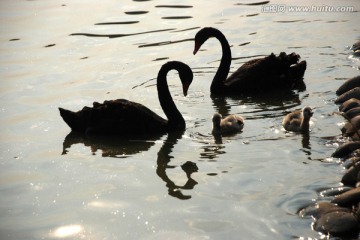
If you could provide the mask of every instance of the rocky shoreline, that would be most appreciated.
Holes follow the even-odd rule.
[[[343,186],[336,189],[329,189],[326,196],[329,197],[330,201],[321,200],[314,203],[298,211],[301,217],[311,217],[315,220],[312,225],[313,230],[320,232],[330,237],[337,237],[353,239],[360,239],[360,75],[350,79],[343,83],[336,92],[339,97],[335,100],[335,104],[339,104],[339,112],[347,121],[343,128],[341,129],[342,135],[347,141],[338,147],[331,157],[337,158],[346,171],[341,180]]]

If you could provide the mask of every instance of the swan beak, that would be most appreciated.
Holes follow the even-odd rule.
[[[188,89],[190,85],[191,84],[183,84],[183,92],[184,96],[187,96]]]
[[[195,41],[195,45],[193,53],[195,55],[198,51],[200,49],[201,45],[196,42]]]

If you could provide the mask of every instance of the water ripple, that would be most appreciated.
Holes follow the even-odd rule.
[[[131,15],[139,15],[146,14],[149,12],[147,11],[128,11],[123,13],[126,13],[124,14]]]
[[[275,21],[273,22],[282,23],[291,23],[305,21],[305,19],[299,19],[295,20],[287,20]]]
[[[193,38],[189,39],[186,39],[174,41],[167,41],[154,43],[148,44],[143,44],[138,46],[139,48],[148,47],[160,46],[173,44],[178,43],[190,41],[193,41]]]
[[[169,29],[163,29],[150,31],[134,33],[126,34],[101,34],[83,33],[73,33],[69,35],[72,36],[79,36],[96,37],[103,37],[114,38],[125,37],[139,35],[143,34],[154,33],[168,31],[175,30],[175,28],[171,28]]]
[[[252,42],[247,42],[243,43],[238,45],[238,46],[242,46],[250,44]]]
[[[194,27],[190,28],[179,30],[172,31],[173,33],[178,32],[190,31],[191,30],[199,29],[201,27]]]
[[[251,17],[259,15],[259,13],[255,13],[253,14],[248,14],[244,16],[246,17]]]
[[[176,20],[181,19],[185,19],[194,18],[191,16],[170,16],[168,17],[162,17],[162,19],[175,19]]]
[[[253,6],[264,5],[269,3],[271,1],[265,1],[261,2],[249,3],[237,3],[233,5],[240,5]]]
[[[186,5],[158,5],[154,7],[158,8],[191,8],[194,6]]]
[[[157,58],[151,61],[160,61],[169,59],[169,57],[163,57],[161,58]]]
[[[132,24],[139,23],[139,21],[124,21],[122,22],[107,22],[97,23],[94,25],[111,25],[126,24]]]

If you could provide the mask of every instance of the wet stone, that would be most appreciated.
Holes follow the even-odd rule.
[[[347,156],[357,149],[359,149],[360,147],[360,142],[349,142],[347,143],[346,143],[337,148],[335,152],[332,155],[332,157],[339,158],[343,158]]]
[[[315,222],[314,227],[315,230],[318,231],[325,233],[336,234],[344,234],[353,231],[357,230],[358,226],[358,222],[352,213],[339,211],[334,211],[336,212],[331,212],[323,215]]]
[[[345,93],[352,89],[357,88],[355,87],[360,87],[360,75],[349,79],[340,86],[336,92],[337,95],[340,95]]]
[[[355,186],[358,181],[358,175],[360,171],[360,162],[357,162],[356,164],[349,168],[347,172],[346,172],[342,178],[341,182],[345,185]]]
[[[358,176],[360,172],[360,162],[358,162],[353,166],[349,168],[349,169],[344,175],[341,180],[342,183],[346,185],[355,186],[358,181],[359,181]]]
[[[358,187],[341,194],[335,197],[332,201],[332,203],[337,204],[340,206],[347,207],[351,207],[355,205],[358,205],[360,201],[360,188]]]
[[[348,169],[353,166],[358,162],[360,161],[360,157],[351,157],[347,159],[346,159],[343,164],[343,166],[347,169]]]
[[[351,157],[360,157],[360,149],[357,149],[351,153]]]
[[[347,119],[351,119],[359,115],[360,115],[360,107],[357,107],[350,109],[343,114],[345,115]]]
[[[341,104],[346,101],[352,98],[355,98],[360,100],[360,87],[356,87],[342,94],[335,100],[335,104]]]
[[[315,219],[319,219],[322,216],[326,214],[328,214],[332,212],[346,212],[350,213],[350,210],[346,208],[340,207],[334,204],[335,203],[325,202],[319,202],[312,205],[311,205],[301,211],[301,216],[311,216],[315,218]]]
[[[351,50],[355,51],[354,52],[358,50],[360,50],[360,40],[358,41],[352,45]]]
[[[350,121],[354,126],[355,128],[359,129],[360,125],[360,118],[357,114],[357,116],[352,117]]]
[[[320,196],[325,197],[327,197],[339,195],[343,193],[352,189],[351,187],[339,187],[337,188],[332,188],[326,189],[320,192]]]
[[[344,112],[345,112],[353,108],[360,107],[360,100],[353,98],[352,98],[348,100],[343,103],[342,104],[339,108],[339,111]]]

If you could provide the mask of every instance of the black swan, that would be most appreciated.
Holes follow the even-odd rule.
[[[228,134],[240,132],[243,129],[244,125],[244,120],[242,117],[234,115],[230,115],[222,119],[222,115],[218,113],[215,113],[212,118],[213,124],[212,134]]]
[[[245,63],[229,77],[227,78],[229,72],[232,59],[230,45],[222,32],[217,29],[210,27],[204,27],[195,35],[195,47],[193,53],[196,54],[204,42],[208,40],[211,37],[215,37],[220,41],[222,49],[222,56],[220,64],[212,82],[210,90],[212,94],[226,94],[249,93],[265,92],[271,90],[286,89],[304,89],[305,85],[303,81],[303,76],[306,69],[306,61],[299,62],[300,56],[295,53],[288,54],[281,52],[278,57],[272,53],[271,55],[261,58],[251,60]]]
[[[286,131],[299,132],[308,132],[309,130],[309,121],[313,114],[312,110],[310,107],[306,107],[301,110],[297,110],[290,113],[285,116],[283,120],[282,124]]]
[[[157,81],[157,88],[160,104],[168,120],[164,119],[146,107],[141,104],[123,99],[112,100],[102,103],[94,102],[92,107],[85,107],[81,110],[77,112],[73,112],[62,108],[58,108],[62,117],[72,130],[89,134],[116,134],[120,135],[151,134],[170,131],[185,130],[186,125],[184,119],[175,104],[168,89],[167,78],[167,73],[171,70],[177,70],[183,86],[183,92],[186,97],[188,88],[192,81],[193,77],[193,73],[189,66],[181,62],[176,61],[172,61],[164,64],[158,72]]]

